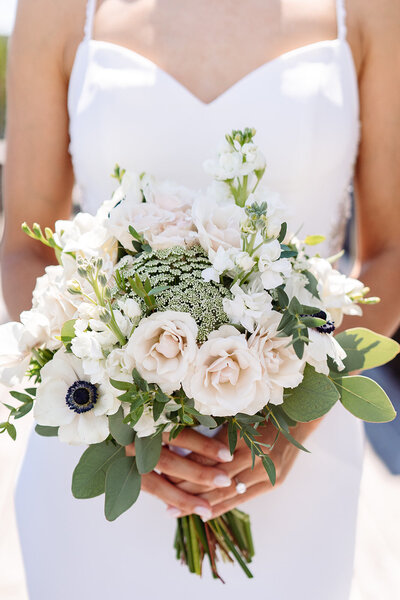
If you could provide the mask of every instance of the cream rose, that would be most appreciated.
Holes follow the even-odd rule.
[[[174,311],[156,312],[149,317],[143,319],[133,333],[126,347],[126,352],[133,360],[140,375],[149,383],[156,383],[167,395],[179,389],[188,372],[189,367],[195,360],[197,353],[197,345],[196,340],[198,327],[191,314]]]
[[[299,359],[294,351],[292,346],[288,346],[290,338],[277,337],[277,328],[282,315],[273,310],[269,316],[267,321],[249,339],[249,346],[256,354],[259,358],[262,368],[263,385],[267,384],[271,390],[270,402],[274,404],[281,404],[283,401],[283,392],[284,388],[293,388],[298,386],[303,379],[304,361]]]
[[[269,387],[263,384],[262,377],[262,370],[259,358],[249,347],[245,336],[231,325],[224,325],[210,334],[207,341],[199,349],[196,360],[191,369],[183,385],[186,394],[195,400],[195,408],[203,414],[218,416],[225,416],[234,415],[240,412],[247,414],[254,414],[266,405],[269,399]]]
[[[220,246],[226,249],[234,247],[239,249],[241,246],[241,238],[240,223],[244,216],[244,210],[232,202],[220,203],[216,203],[214,198],[210,197],[200,197],[195,202],[193,206],[193,220],[198,232],[198,237],[201,245],[206,251],[212,250],[217,251]]]

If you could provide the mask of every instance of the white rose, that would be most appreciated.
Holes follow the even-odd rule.
[[[38,388],[34,409],[34,417],[38,424],[48,426],[58,426],[60,441],[72,444],[92,444],[101,442],[109,436],[108,415],[118,411],[119,405],[114,396],[102,385],[95,385],[91,383],[87,374],[83,369],[81,361],[72,354],[60,349],[56,353],[51,361],[42,368],[41,373],[42,381]]]
[[[255,414],[269,402],[269,387],[262,382],[262,371],[260,362],[258,358],[249,347],[245,335],[239,333],[233,326],[225,325],[209,335],[208,339],[199,349],[196,360],[191,369],[183,385],[186,394],[194,400],[196,409],[203,414],[218,416],[224,416],[235,415],[240,412],[247,414]]]
[[[244,217],[244,210],[232,202],[221,204],[216,203],[214,199],[209,197],[207,198],[197,198],[193,206],[193,221],[197,229],[200,243],[203,248],[208,251],[211,249],[217,252],[219,245],[228,250],[231,247],[240,249],[241,245],[241,236],[240,225],[241,221]]]
[[[190,314],[176,311],[167,311],[163,312],[157,312],[142,320],[134,331],[126,347],[126,351],[133,359],[140,374],[147,382],[158,384],[165,394],[169,394],[179,389],[188,371],[190,364],[194,362],[197,352],[196,338],[198,329],[196,323]]]
[[[355,279],[346,276],[333,268],[331,264],[325,259],[314,257],[309,260],[310,270],[318,280],[318,289],[323,306],[330,315],[336,327],[339,327],[343,319],[343,315],[362,315],[362,308],[352,301],[352,294],[357,295],[364,287],[363,283]]]
[[[231,323],[240,324],[252,333],[258,324],[269,314],[272,309],[272,298],[263,288],[261,281],[256,277],[252,282],[247,285],[241,286],[237,283],[232,286],[231,291],[233,295],[233,299],[223,299],[223,307]]]
[[[261,274],[261,279],[265,289],[274,289],[283,283],[283,276],[289,276],[292,268],[290,261],[286,258],[280,259],[281,250],[280,243],[276,239],[262,245],[257,253],[259,258],[258,263],[258,268]]]
[[[333,334],[321,333],[313,329],[308,330],[310,342],[306,347],[304,357],[307,362],[314,367],[317,372],[329,375],[329,368],[327,363],[328,357],[332,358],[340,371],[344,369],[343,359],[346,358],[346,353],[333,336]]]
[[[143,191],[147,202],[151,202],[163,209],[174,212],[183,213],[190,211],[196,196],[195,192],[183,186],[167,181],[163,181],[159,182],[147,176],[143,179]]]
[[[248,345],[256,354],[259,358],[262,368],[262,377],[263,383],[267,383],[271,390],[270,402],[274,404],[281,404],[283,401],[283,396],[284,388],[293,388],[298,386],[303,379],[304,361],[298,358],[292,346],[288,346],[290,338],[277,337],[277,328],[282,315],[276,311],[272,311],[267,321],[249,339]]]

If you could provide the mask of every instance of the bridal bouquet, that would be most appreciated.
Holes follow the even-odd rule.
[[[344,315],[361,315],[361,304],[375,302],[361,282],[344,276],[333,267],[337,257],[323,258],[312,249],[324,239],[316,234],[300,239],[287,230],[288,210],[262,183],[266,161],[254,142],[254,129],[228,134],[216,160],[206,161],[205,168],[215,179],[207,191],[196,192],[171,183],[154,181],[149,175],[129,173],[116,167],[114,177],[120,182],[112,198],[103,204],[95,216],[81,213],[69,221],[57,221],[54,231],[24,224],[26,234],[54,249],[59,266],[49,266],[37,281],[31,310],[22,313],[19,322],[3,325],[0,338],[0,379],[13,387],[28,377],[32,382],[22,391],[9,392],[18,405],[7,405],[11,415],[0,427],[15,439],[16,432],[13,421],[33,410],[38,435],[57,436],[62,443],[88,445],[73,474],[72,491],[76,498],[89,498],[105,493],[105,517],[112,521],[133,505],[140,491],[142,474],[152,471],[158,463],[163,442],[172,440],[186,427],[226,428],[232,455],[239,437],[245,441],[254,460],[261,460],[272,485],[275,481],[275,468],[269,454],[273,446],[259,442],[260,431],[267,421],[275,427],[277,435],[304,450],[296,440],[296,424],[315,420],[328,412],[338,401],[357,418],[378,422],[393,420],[395,412],[383,389],[371,379],[350,372],[385,364],[399,352],[397,343],[361,327],[334,335]],[[176,555],[195,573],[201,574],[203,559],[208,557],[213,575],[218,578],[217,559],[236,560],[250,577],[249,564],[254,553],[248,514],[235,510],[204,523],[197,514],[179,518],[175,542]],[[125,455],[125,446],[135,442],[135,458]]]

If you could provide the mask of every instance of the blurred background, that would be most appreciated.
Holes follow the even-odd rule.
[[[400,595],[400,416],[393,422],[385,425],[366,425],[365,462],[361,486],[353,586],[351,600],[398,600]],[[17,442],[12,442],[6,435],[0,438],[0,600],[28,600],[25,584],[14,513],[13,496],[15,485],[31,427],[30,418],[24,418],[19,423]],[[5,156],[6,87],[5,83],[7,44],[14,22],[17,0],[0,0],[0,184]],[[400,414],[400,356],[391,365],[368,373],[382,385]],[[348,229],[344,268],[351,264],[352,248],[352,225]],[[6,413],[1,404],[2,399],[7,402],[7,390],[0,387],[0,422]],[[6,311],[0,294],[0,323],[7,320]],[[0,185],[0,234],[3,224],[1,190]],[[57,600],[49,597],[42,600]],[[399,331],[396,338],[400,341]]]

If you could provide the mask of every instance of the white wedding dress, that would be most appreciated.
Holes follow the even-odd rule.
[[[296,226],[303,224],[302,234],[323,233],[330,240],[324,251],[335,252],[341,245],[348,211],[348,190],[358,146],[359,110],[356,74],[351,51],[346,39],[344,4],[338,0],[338,39],[318,42],[290,51],[253,71],[210,103],[205,105],[176,80],[147,59],[126,48],[91,38],[95,1],[89,0],[85,37],[78,50],[70,82],[69,97],[71,152],[77,181],[83,193],[83,210],[94,212],[100,203],[109,197],[116,183],[110,176],[116,162],[125,168],[148,172],[195,187],[209,183],[202,170],[202,161],[211,156],[227,130],[249,126],[257,128],[256,141],[267,157],[266,181],[292,209],[292,222]],[[361,424],[338,404],[306,442],[311,454],[301,453],[284,485],[242,506],[251,516],[257,554],[251,568],[256,578],[248,581],[238,566],[221,565],[226,585],[212,579],[207,567],[201,580],[176,561],[172,547],[175,521],[166,515],[164,504],[143,492],[135,506],[113,523],[108,523],[103,516],[103,497],[87,500],[74,500],[70,490],[72,472],[84,448],[64,446],[55,438],[43,438],[32,434],[17,488],[16,505],[30,600],[103,600],[133,598],[202,599],[213,598],[234,600],[248,596],[273,600],[348,600],[351,580],[356,518],[363,445]]]

